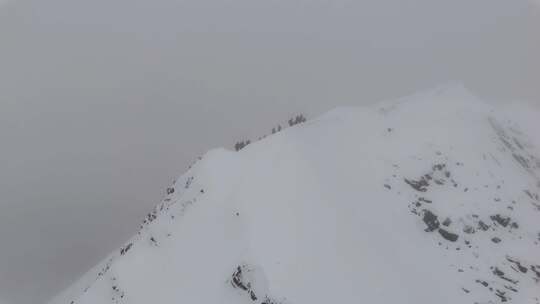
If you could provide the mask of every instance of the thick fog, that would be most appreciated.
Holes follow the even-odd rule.
[[[333,1],[311,0],[151,0],[0,0],[0,81],[0,296],[15,304],[42,304],[119,246],[135,232],[142,217],[160,200],[166,187],[198,156],[213,147],[232,147],[235,140],[259,137],[298,112],[313,117],[339,105],[362,105],[407,94],[451,81],[460,81],[480,97],[497,102],[519,100],[538,105],[540,101],[540,10],[533,2],[522,0],[462,0],[444,1],[422,0],[337,0]]]

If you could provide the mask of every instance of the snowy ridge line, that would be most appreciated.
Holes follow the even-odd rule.
[[[538,149],[528,135],[535,129],[523,129],[501,112],[468,93],[462,86],[446,86],[408,97],[363,108],[339,108],[304,124],[284,130],[235,152],[219,149],[210,151],[167,190],[167,196],[145,217],[138,233],[103,264],[50,303],[81,304],[206,303],[281,304],[362,302],[377,303],[517,303],[540,304],[540,165]],[[527,121],[524,125],[540,127],[538,122]]]

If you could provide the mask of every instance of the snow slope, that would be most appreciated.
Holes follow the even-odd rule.
[[[236,152],[221,149],[210,151],[170,188],[170,193],[145,219],[138,232],[129,242],[50,303],[104,304],[191,303],[281,303],[285,304],[372,303],[540,303],[540,155],[527,136],[535,127],[521,130],[517,124],[470,94],[463,87],[443,87],[405,98],[362,108],[339,108],[313,121],[283,131]]]

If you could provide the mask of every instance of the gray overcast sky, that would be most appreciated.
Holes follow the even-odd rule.
[[[192,160],[209,148],[227,145],[242,137],[256,137],[294,113],[303,112],[312,117],[339,105],[360,105],[407,94],[453,80],[460,81],[483,98],[501,100],[520,99],[540,104],[540,9],[528,0],[333,0],[46,0],[11,0],[0,6],[0,295],[15,304],[42,303],[87,270],[134,233],[142,216],[158,202],[172,179],[183,172]]]

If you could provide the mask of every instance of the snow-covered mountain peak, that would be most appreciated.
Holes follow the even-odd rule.
[[[502,113],[476,98],[461,86],[452,85],[363,108],[340,108],[299,126],[287,129],[236,152],[221,149],[210,151],[168,189],[168,195],[144,220],[136,236],[52,302],[81,304],[208,303],[298,304],[303,303],[523,303],[540,304],[540,163],[538,150],[526,135],[534,130],[524,130]]]

